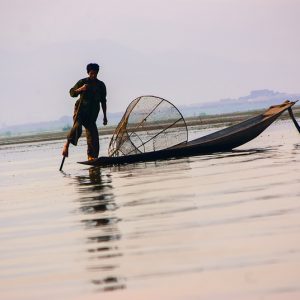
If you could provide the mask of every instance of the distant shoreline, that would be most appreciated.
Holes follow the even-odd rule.
[[[258,110],[256,111],[240,112],[236,113],[217,115],[207,115],[195,117],[190,117],[185,119],[188,128],[194,126],[198,126],[203,129],[209,127],[217,127],[230,126],[259,114],[266,110]],[[0,138],[0,146],[38,142],[52,141],[57,140],[65,140],[69,131],[61,131],[59,132],[51,132],[39,133],[24,135],[10,137],[6,137]],[[100,136],[111,135],[114,133],[116,126],[109,126],[107,127],[102,127],[98,130]],[[293,111],[296,118],[300,118],[300,109],[296,107]],[[290,118],[286,111],[279,119],[286,119]],[[153,125],[153,129],[157,128],[160,125],[154,126]],[[83,130],[83,137],[85,137],[85,133]]]

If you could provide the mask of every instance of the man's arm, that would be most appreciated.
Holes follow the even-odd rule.
[[[87,90],[87,84],[83,84],[82,80],[79,80],[70,90],[70,96],[72,97],[76,97],[82,92]]]
[[[106,111],[107,113],[107,108],[106,101],[104,102],[105,101],[101,102],[101,105],[103,113],[103,125],[107,125],[107,116]]]
[[[107,99],[106,101],[107,92],[105,84],[102,82],[101,81],[102,87],[102,94],[101,98],[102,98],[101,102],[101,106],[103,113],[103,125],[107,125],[108,122],[107,117],[107,104],[106,106]]]

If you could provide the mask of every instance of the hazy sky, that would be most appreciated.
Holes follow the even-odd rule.
[[[145,93],[161,96],[179,105],[213,101],[223,98],[244,96],[254,89],[270,89],[290,93],[300,92],[299,82],[300,58],[300,0],[126,0],[112,0],[108,1],[94,0],[0,0],[0,41],[0,81],[1,85],[0,106],[0,124],[13,124],[57,119],[63,115],[71,115],[74,101],[69,97],[68,91],[79,79],[86,76],[85,67],[88,62],[98,62],[102,67],[99,76],[108,86],[108,111],[123,111],[134,98]]]

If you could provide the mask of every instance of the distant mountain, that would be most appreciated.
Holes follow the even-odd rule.
[[[178,108],[184,117],[190,117],[202,115],[210,115],[256,110],[269,107],[269,106],[280,103],[287,99],[293,101],[300,99],[300,94],[291,94],[264,89],[265,90],[257,90],[251,91],[249,95],[234,99],[228,98],[213,102],[190,105],[186,105],[178,106]],[[31,123],[12,126],[5,126],[3,123],[0,129],[0,136],[20,135],[25,134],[56,131],[67,131],[71,128],[73,121],[71,116],[63,116],[59,119],[54,121],[35,123]],[[123,112],[118,112],[116,113],[108,113],[109,125],[117,125],[121,118],[122,118]],[[100,127],[103,121],[100,117],[97,123]]]
[[[264,89],[265,90],[257,90],[251,91],[249,95],[241,97],[236,99],[228,98],[213,102],[197,104],[186,106],[178,106],[179,109],[185,117],[193,116],[197,116],[203,114],[220,114],[238,112],[246,111],[255,110],[266,108],[272,105],[278,104],[282,102],[287,99],[293,101],[300,100],[300,94],[291,94]]]

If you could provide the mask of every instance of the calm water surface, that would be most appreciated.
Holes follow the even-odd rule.
[[[233,152],[99,169],[78,165],[76,161],[85,160],[85,140],[76,148],[71,148],[70,157],[66,160],[63,173],[58,171],[61,159],[62,141],[14,145],[0,147],[0,256],[1,260],[0,277],[0,299],[217,299],[300,299],[300,137],[290,120],[276,123],[256,139]],[[104,155],[110,137],[102,137],[101,143]],[[195,128],[191,133],[192,138],[212,130],[200,131]]]

